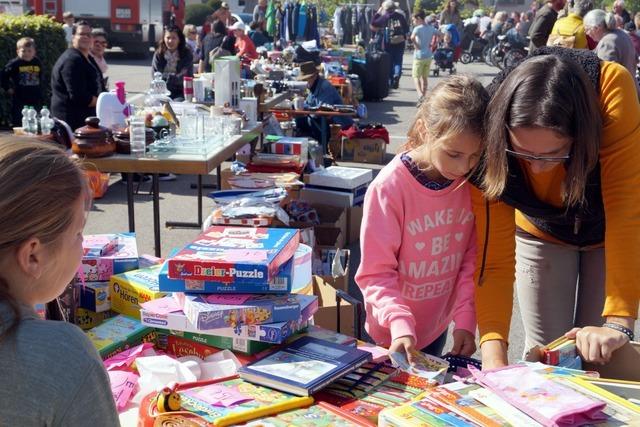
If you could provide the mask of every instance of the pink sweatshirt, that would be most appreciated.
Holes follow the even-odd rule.
[[[413,177],[398,155],[383,169],[371,184],[365,196],[363,221],[361,231],[361,261],[355,279],[363,294],[367,316],[365,328],[376,343],[387,346],[397,337],[413,336],[418,350],[431,343],[448,328],[449,323],[454,319],[456,329],[463,329],[475,334],[476,328],[473,275],[475,268],[476,244],[475,229],[468,185],[462,179],[454,181],[449,187],[438,191],[427,189]]]

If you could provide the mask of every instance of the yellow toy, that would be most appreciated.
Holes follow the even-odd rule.
[[[156,405],[158,412],[162,413],[175,411],[179,411],[181,408],[181,400],[180,396],[176,390],[177,384],[172,387],[166,387],[162,389],[159,393],[157,397]]]

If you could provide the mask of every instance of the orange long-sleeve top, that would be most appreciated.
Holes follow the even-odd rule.
[[[601,183],[605,215],[605,301],[602,316],[637,317],[640,298],[640,285],[637,281],[640,276],[640,108],[633,78],[624,67],[616,63],[603,61],[601,66],[599,102],[603,121],[603,131],[600,151]],[[513,286],[515,274],[515,235],[516,225],[542,239],[557,241],[538,229],[513,208],[501,202],[486,202],[480,190],[474,187],[471,195],[476,218],[478,255],[476,271],[476,307],[481,343],[488,340],[499,340],[508,341],[513,304]],[[541,200],[556,206],[561,206],[561,184],[565,176],[564,168],[560,165],[549,172],[534,175],[529,168],[525,168],[531,190]]]

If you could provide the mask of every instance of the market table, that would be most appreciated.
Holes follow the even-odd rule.
[[[98,158],[86,158],[82,161],[95,166],[100,172],[121,172],[127,174],[127,199],[129,231],[135,233],[135,224],[133,180],[133,173],[152,174],[153,215],[155,256],[161,256],[160,217],[159,212],[159,174],[164,173],[187,174],[197,175],[198,203],[197,222],[193,223],[175,222],[167,222],[165,226],[188,227],[200,228],[203,222],[202,213],[202,176],[210,173],[213,169],[217,169],[217,180],[218,188],[221,188],[221,164],[236,153],[240,148],[260,135],[263,126],[259,123],[253,127],[243,131],[241,135],[233,137],[203,156],[199,155],[170,153],[166,154],[153,153],[139,158],[130,155],[116,154],[108,157]]]

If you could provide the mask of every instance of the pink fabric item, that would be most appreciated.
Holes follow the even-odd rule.
[[[605,407],[605,403],[583,395],[563,385],[546,378],[525,365],[513,365],[508,367],[485,371],[481,371],[471,365],[469,368],[477,382],[494,392],[499,396],[546,427],[577,426],[593,424],[605,420],[606,417],[602,411]]]
[[[475,268],[476,246],[475,228],[468,186],[463,180],[457,180],[447,188],[437,191],[428,189],[419,183],[406,168],[398,155],[384,168],[370,185],[364,200],[364,214],[361,231],[361,262],[355,279],[363,294],[367,316],[365,328],[378,345],[388,346],[395,337],[414,336],[418,350],[427,346],[446,330],[453,319],[457,329],[463,329],[475,334],[476,327],[473,276]]]

